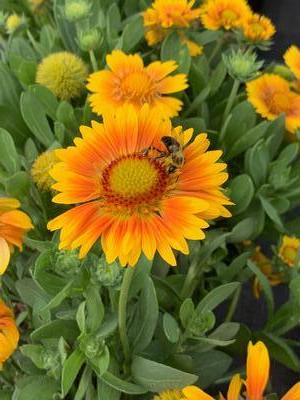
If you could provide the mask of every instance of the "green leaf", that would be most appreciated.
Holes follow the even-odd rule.
[[[137,44],[141,41],[144,36],[144,30],[143,19],[141,15],[137,15],[137,16],[131,19],[129,23],[125,25],[122,35],[122,48],[125,52],[129,52],[136,47]]]
[[[62,380],[61,384],[62,396],[66,396],[70,390],[83,364],[85,360],[85,358],[82,352],[78,349],[76,349],[65,361],[63,365],[62,374]]]
[[[76,313],[76,318],[77,324],[82,334],[83,333],[86,331],[85,316],[85,314],[86,303],[84,300],[79,306]]]
[[[246,159],[246,167],[256,186],[259,187],[264,184],[267,178],[268,171],[270,159],[268,149],[264,142],[260,141],[255,146],[250,149]]]
[[[53,379],[47,376],[36,375],[38,376],[31,376],[22,378],[17,381],[15,389],[12,400],[30,400],[34,399],[41,398],[41,393],[43,400],[53,400],[53,396],[59,391],[59,387],[57,382]]]
[[[105,312],[104,306],[102,302],[98,286],[89,286],[86,292],[86,297],[87,319],[86,323],[88,330],[92,333],[98,330],[103,320]],[[97,318],[94,317],[97,316]]]
[[[79,333],[77,323],[73,320],[55,320],[40,327],[32,332],[30,336],[32,341],[40,341],[40,340],[56,338],[64,337],[64,339],[74,341],[76,340]]]
[[[74,136],[76,134],[78,127],[78,123],[75,116],[74,110],[70,103],[66,101],[61,101],[56,111],[56,117],[58,121],[62,123],[65,127],[67,129],[73,132]]]
[[[210,93],[210,87],[208,86],[206,86],[195,98],[188,108],[184,113],[183,116],[186,117],[188,116],[198,109],[201,104],[206,100]]]
[[[66,49],[74,53],[78,53],[78,47],[76,43],[76,36],[77,38],[76,32],[75,25],[68,22],[65,16],[64,8],[65,4],[65,0],[54,0],[53,10],[56,26],[59,32],[59,36],[63,42]]]
[[[251,271],[254,273],[258,280],[261,286],[266,299],[268,310],[269,317],[270,319],[274,311],[274,302],[273,293],[269,282],[267,278],[256,265],[253,261],[249,260],[248,259],[247,264]]]
[[[284,161],[286,166],[287,166],[290,164],[298,157],[299,153],[299,143],[291,143],[282,150],[278,157],[278,161],[282,160]]]
[[[300,372],[300,359],[292,349],[286,342],[283,338],[278,337],[270,333],[262,332],[258,334],[259,339],[263,340],[269,351],[272,359],[274,359],[283,364],[288,368],[296,372]]]
[[[178,57],[180,50],[181,46],[180,39],[177,33],[173,32],[167,36],[164,40],[161,47],[161,61],[175,60],[176,61]]]
[[[186,298],[188,299],[185,299],[180,308],[179,315],[182,325],[185,329],[188,325],[190,320],[192,319],[194,312],[195,309],[194,304],[191,298]]]
[[[284,137],[285,129],[285,116],[281,115],[273,121],[270,124],[266,132],[266,144],[268,148],[271,160],[275,157],[279,149]]]
[[[83,400],[86,393],[89,385],[91,384],[92,378],[92,370],[87,366],[86,366],[80,379],[79,385],[75,395],[74,400]]]
[[[247,130],[244,134],[241,129],[240,136],[235,141],[229,149],[229,150],[226,154],[226,160],[229,160],[245,151],[253,145],[266,134],[269,123],[270,122],[264,121],[251,129]]]
[[[206,388],[212,384],[218,379],[224,376],[230,366],[232,362],[232,358],[228,355],[220,351],[216,350],[212,350],[207,352],[201,353],[201,352],[193,355],[194,361],[194,365],[195,373],[199,376],[198,385],[202,388]]]
[[[279,231],[284,232],[285,232],[285,228],[284,227],[281,219],[277,211],[269,201],[269,200],[264,197],[261,195],[259,195],[259,198],[264,209],[266,213],[272,221],[276,224]]]
[[[42,311],[49,311],[57,307],[69,296],[72,286],[74,283],[74,281],[72,280],[67,283],[67,284],[57,295],[53,297],[43,309]]]
[[[230,190],[230,197],[231,201],[235,204],[232,208],[233,214],[237,215],[243,212],[247,209],[251,202],[253,198],[255,189],[252,181],[249,175],[245,174],[237,176],[231,180],[228,186]]]
[[[226,76],[227,72],[227,69],[222,59],[214,70],[213,70],[209,81],[209,85],[211,89],[211,93],[212,95],[216,93],[222,84]]]
[[[37,84],[30,86],[28,89],[36,98],[42,105],[44,110],[46,114],[52,118],[54,121],[56,118],[56,114],[59,104],[55,96],[49,89],[44,86]]]
[[[250,239],[254,234],[256,230],[256,221],[254,218],[250,217],[244,219],[235,225],[235,226],[232,230],[228,239],[228,242],[233,243],[240,243],[241,241]]]
[[[143,394],[147,392],[147,390],[143,387],[130,382],[125,381],[119,378],[111,373],[107,371],[101,377],[101,381],[103,381],[108,385],[117,390],[124,393],[135,395]]]
[[[171,367],[157,362],[140,357],[135,357],[132,364],[132,375],[135,381],[147,389],[152,392],[159,392],[170,389],[174,389],[180,387],[191,385],[196,382],[198,378],[197,376]]]
[[[157,324],[159,313],[159,308],[155,288],[151,278],[147,275],[144,280],[144,284],[141,291],[141,294],[138,301],[138,305],[134,316],[134,320],[130,327],[129,331],[129,335],[131,343],[132,351],[135,353],[139,352],[145,349],[151,341]],[[147,310],[147,313],[144,311]]]
[[[38,368],[43,369],[44,365],[43,355],[44,349],[45,348],[41,345],[34,345],[28,344],[20,347],[21,352],[27,357],[31,359],[32,361]]]
[[[27,91],[22,93],[20,102],[22,115],[28,127],[39,141],[46,147],[49,148],[54,141],[54,136],[49,125],[43,106],[39,101],[35,95],[31,91]]]
[[[15,146],[14,141],[9,133],[5,129],[1,128],[0,129],[0,162],[6,170],[8,173],[13,174],[18,171],[19,171],[20,167],[20,158],[16,150]]]
[[[180,329],[177,322],[174,318],[173,316],[166,312],[163,316],[163,329],[166,336],[170,343],[177,343],[179,339],[180,335]]]
[[[196,308],[197,313],[203,313],[207,311],[211,311],[213,310],[220,304],[233,294],[238,287],[240,286],[240,282],[232,282],[218,287],[209,292],[200,302]]]
[[[12,175],[8,178],[5,180],[5,184],[6,192],[10,194],[12,197],[21,198],[28,197],[31,184],[30,177],[27,172],[23,171],[19,171]]]
[[[28,278],[24,278],[24,279],[17,281],[15,285],[18,292],[23,302],[33,308],[34,307],[38,305],[39,305],[39,309],[40,308],[45,305],[49,301],[49,297],[46,292],[35,283],[32,279]]]

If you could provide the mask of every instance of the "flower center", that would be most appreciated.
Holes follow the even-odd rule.
[[[124,77],[120,85],[120,89],[122,100],[132,101],[140,103],[151,102],[156,93],[155,88],[155,84],[151,78],[143,71],[138,71],[140,72],[135,72],[128,75],[128,76]]]
[[[224,10],[221,15],[221,17],[223,21],[224,26],[226,27],[226,25],[233,23],[238,19],[238,16],[234,11],[230,10]]]
[[[141,206],[151,206],[160,199],[166,190],[169,178],[164,166],[156,160],[147,158],[139,154],[134,154],[129,156],[125,156],[112,162],[104,171],[102,175],[102,185],[105,199],[110,204],[116,206],[122,206],[131,208],[135,208]]]
[[[264,33],[264,29],[262,25],[258,23],[254,23],[251,25],[251,29],[254,35],[260,35]]]
[[[290,247],[286,247],[283,251],[283,257],[288,260],[291,264],[294,263],[298,254],[298,250],[296,248]]]
[[[275,113],[287,112],[289,110],[290,106],[290,99],[287,93],[275,93],[272,98],[271,101],[271,108],[274,112]]]

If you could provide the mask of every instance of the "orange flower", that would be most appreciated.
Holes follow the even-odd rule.
[[[171,117],[175,116],[182,107],[182,102],[175,98],[163,95],[181,91],[188,87],[185,74],[179,74],[172,76],[167,76],[177,68],[176,62],[172,61],[163,62],[157,61],[152,63],[145,67],[142,59],[138,54],[132,55],[127,55],[119,50],[114,50],[106,59],[110,70],[104,70],[91,74],[89,78],[87,88],[93,93],[90,97],[90,102],[94,112],[100,115],[104,114],[108,112],[112,112],[126,104],[132,104],[137,110],[141,108],[143,104],[148,103],[154,110],[163,112],[165,116]]]
[[[201,14],[200,18],[203,25],[206,29],[211,30],[217,30],[222,29],[229,30],[240,27],[242,25],[242,21],[251,15],[251,10],[250,8],[245,0],[211,0],[205,2],[201,7]]]
[[[191,56],[196,56],[202,54],[202,47],[196,43],[186,38],[184,34],[184,30],[190,27],[193,22],[200,16],[200,8],[192,8],[195,2],[194,0],[190,1],[184,0],[155,0],[150,8],[147,9],[143,14],[145,30],[146,31],[145,35],[148,45],[151,46],[161,42],[174,28],[180,29],[181,42],[187,44]]]
[[[6,198],[2,197],[0,200],[0,276],[4,273],[9,263],[10,258],[10,254],[13,250],[13,246],[17,246],[22,251],[22,245],[23,237],[27,231],[33,228],[30,218],[23,212],[16,209],[20,207],[19,201],[13,198]]]
[[[260,77],[252,81],[247,83],[247,93],[249,102],[254,106],[256,110],[261,116],[270,120],[276,119],[281,113],[285,113],[286,119],[286,127],[289,132],[294,133],[300,126],[300,95],[293,92],[290,88],[289,82],[277,75],[273,74],[265,74]]]
[[[284,55],[284,59],[286,64],[290,69],[296,77],[298,79],[300,79],[300,49],[296,46],[294,45],[289,47],[289,48]]]
[[[6,306],[4,302],[0,298],[0,369],[2,368],[2,364],[10,357],[17,347],[19,339],[19,334],[13,315],[12,310]]]
[[[269,358],[269,354],[267,349],[265,345],[260,341],[253,345],[251,341],[248,346],[247,366],[246,369],[247,374],[246,383],[247,399],[252,400],[262,400],[264,391],[266,387],[269,377],[270,362]]]
[[[203,229],[209,226],[207,220],[221,216],[227,217],[231,215],[224,206],[231,203],[221,190],[220,186],[227,180],[228,176],[224,171],[226,164],[215,162],[221,157],[222,151],[207,151],[209,144],[206,134],[201,134],[189,145],[193,129],[182,131],[182,127],[172,128],[170,120],[162,120],[157,113],[146,105],[138,112],[131,106],[126,106],[112,114],[105,114],[103,124],[92,121],[92,128],[81,126],[82,137],[74,140],[74,146],[55,151],[61,162],[55,165],[51,174],[57,183],[52,187],[61,193],[54,197],[53,202],[65,204],[83,203],[62,214],[50,222],[48,226],[50,230],[61,229],[60,249],[74,249],[80,247],[80,257],[84,257],[97,240],[101,237],[102,248],[109,264],[119,257],[121,265],[135,265],[142,252],[151,260],[157,250],[165,261],[172,265],[176,265],[176,261],[172,248],[187,254],[189,252],[186,239],[200,240],[205,237]],[[162,139],[172,141],[179,151],[173,159]]]
[[[299,261],[300,252],[300,240],[295,237],[291,237],[284,235],[280,246],[278,256],[290,267],[291,267],[295,265],[297,258]],[[298,260],[298,264],[299,266],[299,262]]]
[[[199,388],[195,386],[189,386],[183,389],[182,390],[182,391],[185,397],[181,400],[214,400],[214,398],[209,395]],[[239,374],[237,374],[232,377],[228,390],[227,395],[227,400],[239,400],[242,386],[242,379],[241,379]],[[221,394],[221,399],[224,400],[224,398]]]
[[[261,42],[269,40],[272,38],[276,31],[276,30],[270,19],[262,15],[255,14],[250,15],[242,21],[242,28],[245,38],[252,42]]]

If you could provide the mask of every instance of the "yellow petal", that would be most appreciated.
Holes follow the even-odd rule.
[[[9,263],[10,257],[10,252],[9,247],[6,241],[6,240],[1,237],[0,238],[0,275],[2,275],[6,270]]]
[[[239,374],[235,374],[231,380],[228,391],[227,396],[227,400],[238,400],[239,398],[242,385],[242,381]]]
[[[213,397],[212,397],[199,388],[195,386],[189,386],[185,388],[182,391],[187,400],[214,400]]]
[[[281,400],[300,400],[300,382],[298,382],[283,396]]]

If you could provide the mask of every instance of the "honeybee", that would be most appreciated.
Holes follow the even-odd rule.
[[[183,148],[179,142],[175,138],[171,136],[162,136],[161,140],[165,147],[167,151],[163,151],[156,148],[150,147],[144,150],[143,154],[148,156],[150,150],[154,150],[160,154],[155,159],[164,159],[166,166],[168,174],[171,174],[175,172],[184,165],[184,161]]]

